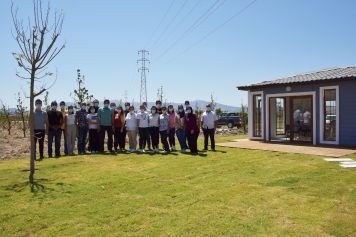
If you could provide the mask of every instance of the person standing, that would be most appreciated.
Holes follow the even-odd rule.
[[[170,118],[168,114],[167,113],[167,109],[166,107],[162,107],[162,113],[160,116],[159,126],[159,130],[161,138],[162,146],[163,144],[163,149],[162,153],[168,153],[169,151],[169,147],[167,139],[168,136],[170,131]]]
[[[147,113],[145,108],[143,104],[141,105],[140,106],[140,110],[137,114],[136,116],[138,132],[139,134],[139,148],[141,153],[145,153],[145,149],[146,145],[148,130],[148,118],[149,114]]]
[[[151,108],[151,112],[149,115],[149,132],[151,136],[152,146],[154,154],[159,152],[158,148],[159,140],[159,126],[160,116],[157,112],[156,114],[156,106],[152,106]]]
[[[54,101],[51,104],[51,110],[47,112],[49,128],[48,135],[48,152],[49,158],[53,158],[52,154],[53,150],[52,151],[53,137],[55,140],[55,155],[56,157],[60,157],[60,145],[62,130],[61,132],[61,127],[63,124],[63,117],[61,112],[57,110],[57,103],[58,102]]]
[[[99,101],[96,99],[94,99],[93,104],[93,106],[95,110],[95,113],[96,115],[99,108]],[[90,130],[89,133],[89,140],[88,145],[87,147],[88,151],[93,151],[93,149],[91,147]],[[88,110],[88,114],[91,114],[91,105],[90,108]]]
[[[158,111],[156,111],[160,116],[162,113],[162,102],[159,100],[157,100],[156,103],[156,110]]]
[[[147,140],[146,140],[148,148],[148,150],[152,150],[151,147],[151,141],[150,132],[148,128],[147,136]],[[148,116],[151,112],[147,107],[147,102],[144,102],[142,103],[145,109],[145,111],[147,112]]]
[[[34,132],[35,152],[35,160],[36,158],[36,144],[38,139],[39,144],[39,148],[40,160],[44,159],[44,153],[43,155],[44,147],[44,143],[45,135],[48,135],[49,125],[48,120],[48,116],[46,112],[42,111],[42,101],[38,98],[35,102],[35,106],[36,108],[34,112]]]
[[[90,106],[89,110],[90,112],[87,116],[87,120],[89,127],[89,136],[90,150],[92,154],[94,153],[98,153],[99,149],[100,142],[99,141],[98,125],[97,118],[97,114],[95,111],[95,106]]]
[[[185,117],[185,113],[183,107],[183,105],[179,105],[178,107],[178,111],[176,114],[175,119],[175,123],[176,133],[178,140],[180,144],[181,149],[180,151],[181,153],[185,153],[187,148],[188,148],[186,141],[186,136],[184,126]]]
[[[68,105],[68,109],[67,113],[64,118],[64,127],[68,150],[68,155],[74,156],[74,151],[75,141],[78,134],[78,130],[75,121],[75,115],[73,111],[73,106],[70,105],[69,107]]]
[[[106,132],[108,136],[108,140],[107,147],[110,153],[111,152],[112,152],[113,141],[114,121],[114,111],[110,108],[109,107],[110,102],[108,99],[104,100],[104,107],[99,108],[98,113],[97,111],[98,124],[98,128],[100,143],[99,152],[104,152],[104,148],[105,132]]]
[[[136,115],[134,112],[134,106],[130,106],[129,108],[129,112],[126,117],[126,128],[129,140],[129,148],[128,152],[134,152],[136,151],[137,141],[136,139],[137,135],[137,126]]]
[[[86,102],[81,102],[80,107],[81,105],[81,109],[76,112],[75,118],[75,122],[77,126],[78,130],[78,139],[77,144],[78,154],[85,154],[85,148],[87,135],[89,127],[88,123],[87,118],[88,113],[86,109]]]
[[[64,122],[61,128],[63,134],[64,140],[64,151],[65,155],[68,155],[67,142],[66,138],[67,138],[65,131],[65,124]],[[60,112],[61,112],[64,119],[65,119],[65,117],[68,113],[68,112],[65,108],[65,103],[66,102],[62,101],[60,103]]]
[[[168,114],[170,118],[170,127],[169,140],[170,150],[172,151],[176,151],[175,142],[175,120],[176,114],[172,105],[169,105],[168,108]]]
[[[211,106],[212,105],[208,104],[206,106],[206,111],[202,114],[201,123],[201,127],[203,131],[204,137],[204,150],[208,150],[208,137],[210,137],[211,147],[212,150],[215,151],[215,140],[214,135],[216,130],[217,124],[218,119],[216,115],[212,110],[211,112]]]
[[[117,152],[118,151],[122,152],[125,146],[125,137],[126,133],[125,124],[125,117],[123,109],[121,105],[114,111],[114,125],[115,129],[114,134],[114,148]],[[118,148],[119,146],[119,150]]]
[[[195,114],[193,114],[193,110],[191,106],[188,106],[186,109],[185,122],[185,130],[188,141],[188,143],[191,154],[197,154],[198,152],[197,145],[197,141],[200,131],[199,127],[197,125],[197,118]]]

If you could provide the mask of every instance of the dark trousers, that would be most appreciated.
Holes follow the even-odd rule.
[[[215,149],[215,144],[214,133],[215,133],[214,129],[203,129],[204,139],[204,149],[206,149],[207,151],[208,145],[208,137],[210,137],[211,149]]]
[[[159,138],[159,127],[151,127],[150,126],[149,131],[151,138],[152,144],[152,148],[155,149],[157,148],[158,150]]]
[[[52,156],[53,149],[52,147],[53,141],[53,137],[55,140],[55,154],[56,156],[60,156],[60,147],[61,137],[62,131],[61,130],[57,130],[55,131],[53,130],[48,132],[48,155],[51,156]]]
[[[39,150],[40,158],[43,158],[44,157],[43,153],[44,147],[45,131],[46,130],[34,130],[34,134],[35,150],[35,158],[36,156],[36,144],[38,139],[39,145]]]
[[[175,146],[175,128],[171,128],[169,134],[169,143],[170,147]]]
[[[190,151],[190,152],[194,153],[198,152],[197,147],[197,141],[199,134],[199,132],[196,132],[192,134],[190,133],[187,134],[188,144]]]
[[[147,143],[149,150],[151,147],[151,137],[149,128],[148,127],[147,138]]]
[[[90,151],[98,151],[99,149],[99,134],[97,130],[98,129],[89,129],[89,137],[90,147]]]
[[[88,131],[88,127],[78,127],[78,134],[77,145],[78,153],[83,153],[85,152],[86,140]]]
[[[126,130],[125,127],[121,133],[121,127],[115,127],[114,138],[114,147],[116,150],[119,146],[120,149],[124,149],[125,145]]]
[[[163,131],[161,131],[159,132],[161,137],[161,142],[163,146],[163,150],[165,151],[169,151],[169,147],[168,143],[167,138],[168,137],[167,130]]]
[[[144,128],[139,127],[139,149],[144,149],[146,145],[148,131],[148,127]]]
[[[104,150],[104,144],[105,136],[105,132],[107,132],[108,138],[108,140],[107,147],[109,151],[112,151],[113,141],[113,136],[112,126],[106,126],[100,125],[100,144],[99,151],[103,152]]]

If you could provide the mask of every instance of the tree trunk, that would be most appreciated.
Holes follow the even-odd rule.
[[[26,127],[25,121],[24,114],[22,111],[22,128],[24,136],[25,139],[26,135],[26,128],[25,125]]]
[[[34,96],[35,98],[34,92],[35,72],[34,68],[33,66],[31,76],[30,95],[30,124],[29,122],[30,128],[29,126],[30,132],[30,144],[31,148],[30,161],[30,173],[29,180],[32,185],[33,181],[33,177],[35,172],[35,148],[34,135],[35,137],[34,130]]]

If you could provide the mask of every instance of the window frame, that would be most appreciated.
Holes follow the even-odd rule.
[[[264,123],[265,125],[264,116],[264,95],[263,91],[258,91],[250,92],[249,90],[248,108],[252,108],[250,109],[248,109],[248,127],[253,129],[248,129],[248,131],[249,139],[256,140],[263,140],[265,139],[264,134]],[[254,124],[255,120],[254,115],[254,96],[258,96],[259,94],[261,97],[261,136],[254,136]]]

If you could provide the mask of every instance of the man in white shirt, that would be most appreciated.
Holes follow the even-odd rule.
[[[206,111],[202,114],[201,123],[201,127],[203,131],[204,137],[204,150],[208,150],[208,137],[210,137],[211,144],[211,148],[214,152],[215,150],[215,140],[214,135],[216,130],[217,124],[218,119],[216,115],[212,110],[211,112],[211,106],[212,105],[208,104],[206,106]]]

